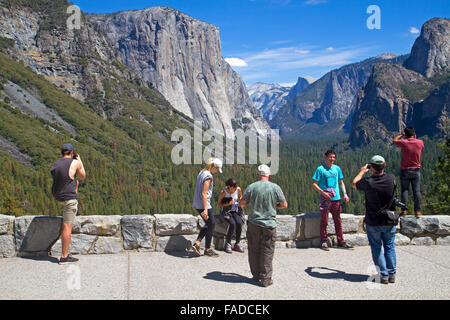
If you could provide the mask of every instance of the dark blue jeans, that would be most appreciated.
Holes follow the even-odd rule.
[[[379,269],[381,279],[386,280],[389,278],[395,278],[396,274],[396,263],[395,240],[396,226],[374,226],[366,225],[366,233],[370,244],[373,262]]]
[[[421,211],[421,204],[420,181],[420,169],[408,169],[404,170],[401,170],[400,180],[401,182],[401,201],[406,204],[408,203],[408,198],[409,186],[411,183],[413,193],[414,205],[414,211],[416,212]]]

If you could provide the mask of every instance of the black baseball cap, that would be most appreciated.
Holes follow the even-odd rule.
[[[63,145],[61,148],[61,152],[67,152],[74,151],[74,148],[72,144],[68,143],[64,144]]]

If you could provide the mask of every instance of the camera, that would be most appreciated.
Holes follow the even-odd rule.
[[[368,164],[367,167],[367,169],[371,169],[371,164]]]
[[[394,202],[393,202],[396,207],[400,207],[402,210],[403,211],[408,211],[407,205],[397,199],[394,199]]]

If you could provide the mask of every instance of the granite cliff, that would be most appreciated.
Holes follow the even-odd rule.
[[[390,142],[396,134],[400,133],[405,126],[414,126],[419,136],[427,135],[439,138],[448,137],[450,104],[449,92],[450,80],[450,20],[435,18],[426,22],[423,26],[420,36],[416,39],[409,57],[402,66],[389,63],[375,63],[372,74],[366,86],[359,92],[352,124],[349,140],[352,146],[361,146],[369,144],[374,141]]]

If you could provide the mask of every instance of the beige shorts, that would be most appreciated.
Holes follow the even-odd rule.
[[[78,200],[76,199],[61,202],[63,205],[63,222],[66,224],[74,224],[75,217],[78,210]]]

